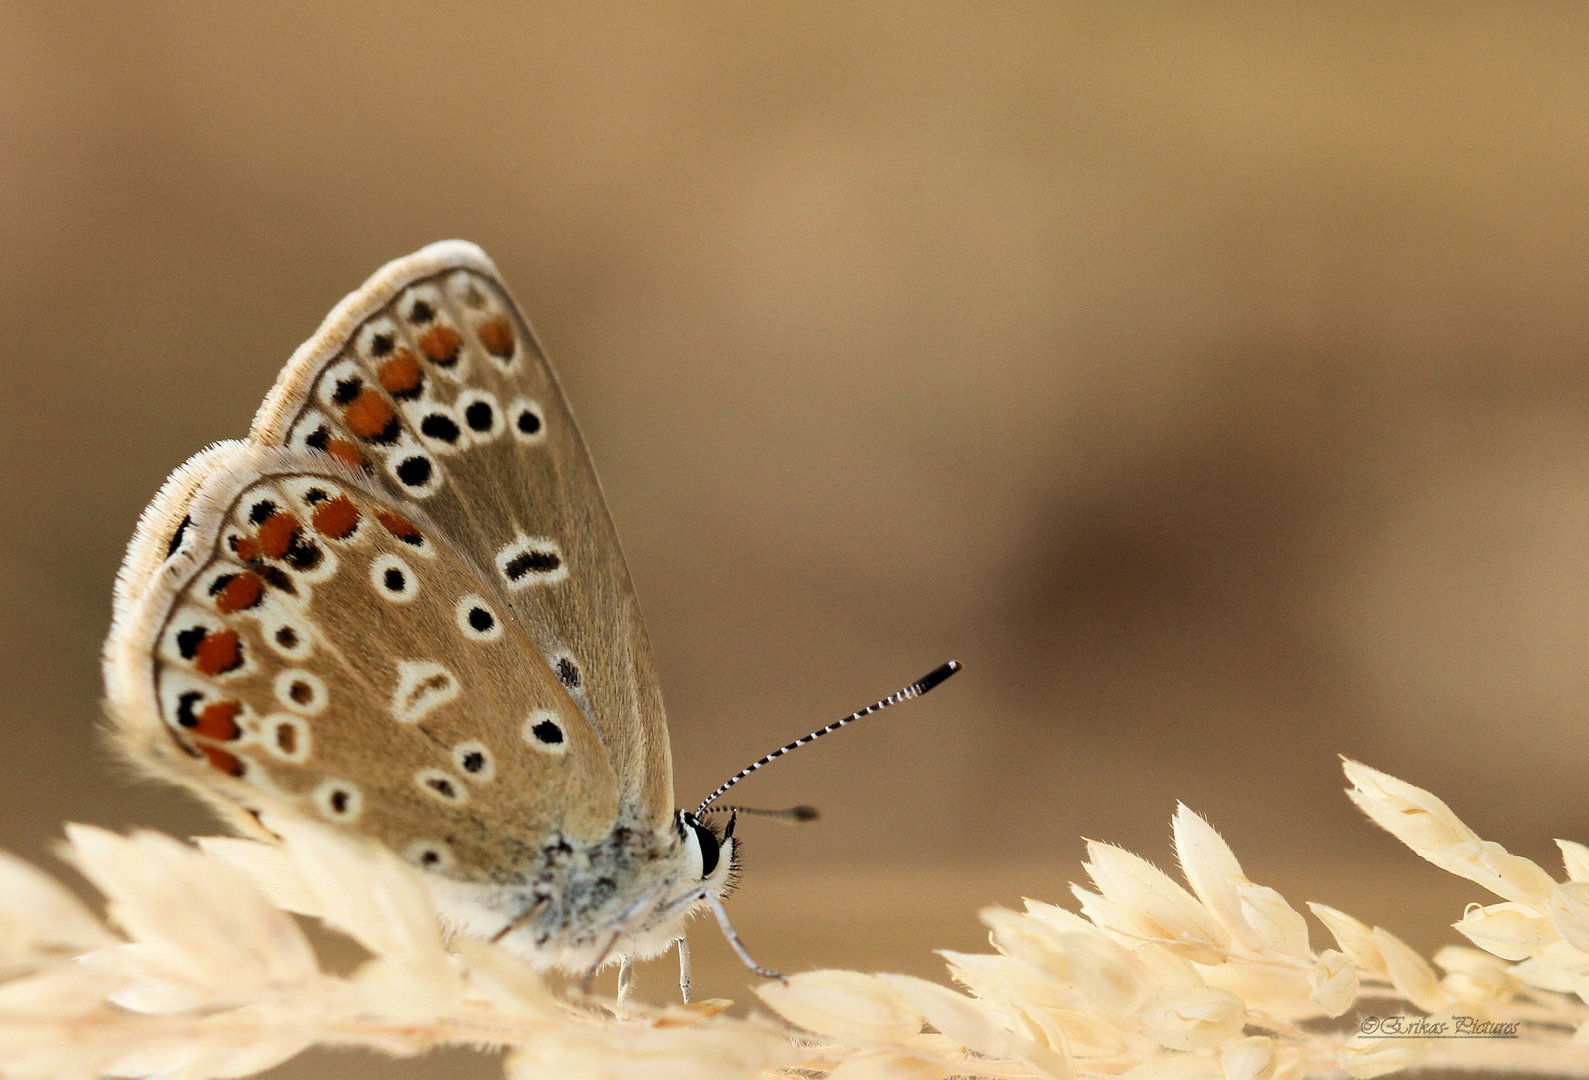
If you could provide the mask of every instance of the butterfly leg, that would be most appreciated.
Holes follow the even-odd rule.
[[[628,923],[638,910],[642,910],[653,900],[663,883],[658,883],[630,902],[616,917],[613,921],[617,927],[609,938],[605,946],[585,973],[581,982],[582,993],[591,994],[596,973],[606,962],[618,942],[626,932]],[[620,956],[620,997],[623,992],[624,974],[628,969],[631,962],[629,956]]]
[[[533,904],[511,920],[488,940],[493,944],[498,944],[509,934],[522,928],[534,920],[550,905],[551,899],[545,896],[538,896]]]
[[[714,894],[708,893],[706,897],[726,939],[745,965],[757,975],[787,983],[787,978],[779,972],[761,967],[750,954],[741,941],[731,924],[719,898]]]
[[[626,955],[621,958],[618,976],[617,995],[617,1004],[621,1009],[625,1004],[630,992],[633,980],[633,966],[632,957]]]
[[[679,980],[682,999],[685,1004],[691,1003],[692,982],[690,956],[689,949],[686,938],[682,936],[675,941],[678,955],[680,973]]]

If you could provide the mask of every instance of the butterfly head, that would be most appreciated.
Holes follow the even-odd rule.
[[[691,869],[698,869],[697,877],[700,882],[719,886],[712,890],[720,896],[730,888],[737,874],[738,844],[733,835],[738,815],[731,815],[721,834],[690,811],[676,811],[676,828],[684,845],[686,859]]]

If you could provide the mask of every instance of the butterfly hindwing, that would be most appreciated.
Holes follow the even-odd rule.
[[[468,880],[487,880],[501,868],[522,868],[531,852],[508,848],[557,829],[587,841],[605,834],[617,810],[617,787],[600,738],[509,611],[506,599],[421,508],[370,489],[361,474],[318,456],[224,444],[197,459],[202,477],[179,472],[142,522],[133,546],[170,552],[157,572],[128,585],[109,648],[112,694],[125,737],[177,779],[223,805],[312,816],[371,836],[421,865]]]

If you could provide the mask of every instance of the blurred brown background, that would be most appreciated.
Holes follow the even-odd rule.
[[[744,786],[746,802],[817,802],[826,820],[804,831],[752,824],[740,927],[766,964],[939,970],[929,946],[976,947],[978,903],[1062,895],[1090,835],[1170,862],[1167,819],[1179,797],[1221,827],[1257,880],[1348,908],[1431,948],[1479,889],[1449,882],[1360,819],[1340,793],[1339,752],[1436,789],[1484,835],[1557,865],[1550,836],[1586,837],[1589,678],[1589,11],[1577,4],[855,3],[74,5],[0,2],[0,357],[0,655],[3,846],[39,858],[66,819],[194,832],[212,827],[180,796],[126,782],[96,742],[98,666],[113,574],[137,514],[170,469],[210,440],[241,435],[279,366],[333,303],[385,261],[441,237],[473,238],[499,262],[556,360],[598,462],[661,657],[682,802],[695,799],[750,759],[955,655],[968,670],[936,694],[804,751]],[[744,978],[703,926],[707,990],[744,998]]]

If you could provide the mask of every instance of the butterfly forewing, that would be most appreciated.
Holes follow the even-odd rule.
[[[200,790],[225,790],[241,808],[292,812],[329,821],[373,837],[424,866],[471,881],[519,871],[533,858],[531,841],[556,829],[587,842],[605,834],[616,812],[617,792],[607,757],[594,730],[506,608],[505,601],[421,509],[367,490],[357,475],[314,456],[243,450],[223,461],[205,480],[186,518],[171,571],[144,591],[143,646],[131,635],[123,647],[148,648],[154,705],[168,736],[186,755],[163,755],[170,766]]]
[[[340,307],[291,362],[257,417],[252,438],[259,443],[320,452],[364,473],[373,489],[419,504],[509,607],[535,652],[593,723],[610,758],[622,798],[632,801],[642,820],[661,824],[672,811],[671,769],[666,730],[651,650],[600,488],[573,416],[534,337],[488,259],[473,246],[454,242],[435,245],[385,268]]]

